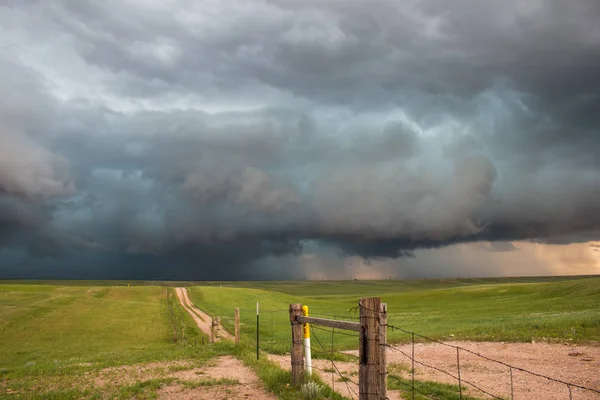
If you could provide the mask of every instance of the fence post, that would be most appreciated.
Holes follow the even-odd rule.
[[[311,349],[310,328],[310,324],[306,323],[303,326],[303,333],[304,357],[307,375],[312,375],[312,364]],[[308,316],[309,308],[305,304],[302,309],[303,316]]]
[[[360,338],[359,355],[360,359],[359,372],[359,400],[380,400],[381,381],[380,376],[380,323],[379,316],[381,308],[381,302],[380,298],[364,298],[359,301],[360,317]]]
[[[240,310],[241,309],[237,308],[235,310],[235,345],[238,346],[240,341]]]
[[[380,361],[380,391],[379,395],[381,399],[387,399],[387,357],[386,353],[387,349],[387,304],[382,302],[379,317],[379,333]]]
[[[217,342],[220,341],[221,335],[221,323],[220,318],[221,317],[217,316],[215,318],[215,339]]]
[[[211,318],[211,336],[210,341],[211,343],[215,343],[216,337],[216,322],[214,318]]]
[[[302,304],[297,303],[293,304],[290,304],[289,309],[292,332],[291,371],[292,369],[292,384],[297,387],[301,384],[304,372],[303,345],[303,329],[302,324],[295,319],[299,316],[302,316]]]

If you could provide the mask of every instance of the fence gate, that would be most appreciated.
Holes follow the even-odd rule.
[[[374,298],[364,298],[359,301],[360,322],[352,322],[310,317],[302,315],[302,303],[290,304],[289,311],[292,330],[292,344],[291,359],[292,381],[295,386],[300,385],[304,377],[303,324],[310,324],[359,332],[359,400],[381,400],[387,398],[387,375],[386,356],[387,338],[386,334],[387,320],[387,306],[379,297]]]

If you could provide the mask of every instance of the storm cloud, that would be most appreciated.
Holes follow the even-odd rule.
[[[284,268],[303,254],[324,253],[388,261],[459,243],[525,241],[555,245],[600,240],[600,29],[600,4],[596,1],[443,1],[435,0],[351,2],[86,1],[7,1],[0,6],[0,276],[76,276],[207,279],[298,276]],[[491,246],[499,252],[511,245]]]

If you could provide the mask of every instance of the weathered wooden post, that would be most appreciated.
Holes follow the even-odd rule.
[[[292,384],[295,386],[299,386],[302,382],[304,371],[303,344],[303,324],[297,321],[297,317],[302,315],[302,304],[297,303],[295,304],[290,304],[289,310],[292,333],[291,369],[292,371]]]
[[[216,322],[214,318],[211,318],[211,336],[210,341],[211,343],[215,343],[216,339]]]
[[[381,357],[380,348],[380,321],[379,316],[381,308],[381,302],[380,298],[364,298],[359,301],[360,317],[359,372],[359,400],[380,400],[381,396],[380,361]]]
[[[381,307],[379,315],[379,329],[380,367],[380,394],[379,392],[380,399],[387,399],[387,354],[386,356],[387,348],[387,304],[382,302]]]
[[[238,346],[240,341],[240,310],[241,309],[237,308],[235,310],[235,345]]]
[[[220,318],[221,317],[217,316],[215,318],[215,339],[217,342],[220,341],[221,335],[221,323]]]

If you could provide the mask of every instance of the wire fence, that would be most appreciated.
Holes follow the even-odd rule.
[[[500,360],[462,346],[446,342],[388,323],[386,329],[408,335],[408,345],[400,346],[384,344],[389,352],[400,355],[411,367],[399,372],[388,372],[389,387],[395,389],[402,388],[403,396],[412,400],[428,399],[439,400],[453,399],[466,400],[484,398],[505,400],[528,399],[523,393],[523,387],[528,387],[528,382],[516,381],[514,373],[524,374],[563,386],[565,390],[563,398],[571,400],[590,397],[577,395],[585,392],[600,399],[600,390],[543,374]],[[311,351],[316,361],[320,359],[326,361],[330,367],[324,368],[322,362],[320,366],[313,363],[312,368],[322,373],[331,374],[330,385],[334,391],[341,381],[346,396],[358,399],[358,382],[349,377],[353,373],[350,368],[357,369],[359,357],[355,353],[357,348],[349,349],[349,343],[355,342],[358,347],[359,333],[333,328],[326,328],[310,324],[310,332],[313,339]],[[282,362],[291,362],[288,353],[292,344],[288,309],[262,309],[254,327],[247,327],[258,331],[256,347]],[[491,379],[473,379],[469,377],[469,370],[465,371],[465,366],[474,357],[504,368],[507,382],[503,383],[503,389],[499,391],[497,382],[491,386],[489,381],[496,381],[501,378],[496,372]],[[454,352],[454,359],[449,367],[427,359],[425,355],[415,356],[415,345],[422,342],[436,344]],[[310,316],[345,321],[356,322],[358,306],[345,313],[317,312],[311,311]],[[234,324],[234,317],[222,316],[221,320],[231,328]],[[416,379],[417,368],[421,370],[420,376],[434,376],[429,380]],[[371,318],[378,318],[379,310],[368,310]],[[254,314],[256,309],[241,309],[240,313]],[[553,397],[558,398],[556,390]]]
[[[411,339],[411,354],[408,354],[400,349],[389,345],[385,345],[393,351],[401,354],[411,361],[413,365],[411,372],[414,382],[414,364],[435,370],[456,380],[460,388],[465,384],[494,399],[504,399],[506,397],[491,393],[478,385],[461,377],[461,352],[466,353],[507,368],[509,373],[509,385],[510,389],[509,398],[515,400],[515,392],[514,371],[517,371],[558,384],[565,386],[565,398],[573,399],[573,389],[577,389],[600,395],[600,390],[559,379],[498,360],[461,346],[444,342],[421,334],[410,331],[394,325],[387,324],[387,328],[391,328],[409,335]],[[414,355],[415,343],[415,337],[433,343],[456,350],[456,372],[451,372],[427,363],[422,360],[417,360]],[[462,392],[458,397],[463,398]]]
[[[164,285],[164,290],[163,294],[166,305],[166,311],[168,320],[173,333],[173,341],[178,344],[184,346],[196,346],[201,343],[203,345],[209,341],[206,336],[202,334],[198,337],[195,329],[186,322],[185,312],[171,289]]]

